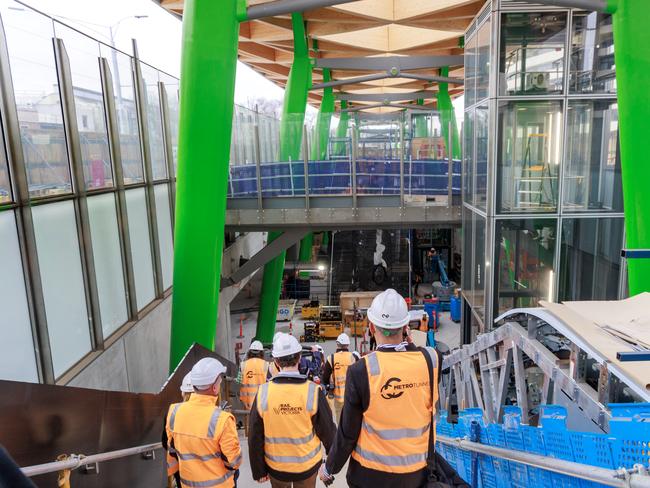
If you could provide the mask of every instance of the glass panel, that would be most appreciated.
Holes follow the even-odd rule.
[[[500,95],[534,95],[559,93],[563,92],[565,46],[567,17],[566,13],[548,12],[550,13],[510,13],[502,15],[501,38]]]
[[[9,174],[6,150],[2,129],[0,126],[0,204],[12,201],[12,195]]]
[[[6,380],[38,382],[38,375],[35,354],[35,347],[32,336],[32,331],[21,262],[21,256],[16,227],[15,216],[13,211],[0,212],[0,277],[0,330],[2,330],[2,341],[0,341],[0,378]]]
[[[474,127],[475,109],[469,109],[465,114],[465,118],[463,126],[463,185],[463,200],[469,204],[473,204],[474,192]]]
[[[571,40],[570,93],[616,93],[616,86],[613,31],[612,19],[611,15],[594,12],[575,12],[573,16],[573,26]]]
[[[69,60],[72,79],[76,116],[82,155],[84,178],[87,189],[107,187],[113,186],[111,162],[109,150],[101,81],[98,59],[100,52],[98,43],[68,28],[55,23],[56,36],[63,39]]]
[[[162,268],[163,282],[164,289],[168,288],[172,285],[173,273],[173,247],[171,217],[169,201],[168,184],[163,184],[154,186],[156,206],[157,223],[159,239],[161,264]]]
[[[89,215],[93,254],[100,306],[103,333],[105,338],[107,337],[128,320],[125,288],[115,200],[115,195],[111,193],[91,197],[87,200]]]
[[[499,128],[498,183],[497,192],[498,210],[503,213],[544,212],[555,211],[557,205],[558,187],[558,175],[562,152],[562,101],[541,101],[529,102],[513,101],[499,103]]]
[[[477,62],[478,64],[477,55],[477,33],[473,37],[466,41],[465,46],[465,82],[464,86],[465,92],[465,106],[468,107],[472,106],[476,101],[476,94]]]
[[[479,208],[486,210],[487,194],[488,149],[489,119],[488,106],[478,106],[475,111],[476,124],[475,133],[476,160],[475,171],[475,188],[474,205]]]
[[[473,307],[475,312],[484,320],[485,314],[485,242],[486,222],[484,218],[477,214],[474,214],[474,254],[473,277],[473,282],[474,300]]]
[[[476,101],[478,102],[488,97],[489,93],[490,52],[491,25],[491,21],[489,18],[480,28],[476,37],[477,39],[477,57],[476,76],[477,80],[476,91]]]
[[[510,309],[520,307],[535,307],[540,300],[552,300],[554,295],[554,254],[556,234],[556,219],[524,219],[520,220],[506,220],[496,221],[496,250],[495,277],[497,294],[495,298],[496,316]]]
[[[52,355],[55,376],[60,376],[91,350],[88,311],[86,305],[84,283],[80,259],[79,244],[73,202],[67,201],[34,207],[32,211],[36,241]]]
[[[102,56],[109,60],[113,81],[114,98],[119,130],[121,160],[125,184],[132,184],[144,181],[144,177],[142,159],[137,110],[136,105],[131,57],[102,45],[101,50]]]
[[[176,176],[178,151],[179,108],[179,80],[170,76],[160,73],[161,79],[164,83],[166,92],[169,118],[169,123],[172,153],[174,169],[174,176]]]
[[[589,218],[587,219],[564,219],[562,225],[561,258],[559,292],[558,300],[611,300],[618,299],[619,277],[621,262],[620,253],[623,246],[623,236],[624,222],[623,218]]]
[[[621,163],[618,148],[618,113],[616,100],[577,100],[569,102],[567,119],[567,158],[564,179],[564,194],[563,205],[565,210],[577,212],[587,211],[602,212],[623,212],[623,201],[621,175]]]
[[[125,192],[127,205],[127,212],[129,223],[129,230],[131,249],[133,261],[138,311],[141,310],[155,298],[154,274],[149,231],[149,221],[144,188],[137,188]]]
[[[6,35],[22,143],[30,195],[36,197],[68,193],[72,191],[67,152],[52,40],[54,32],[52,22],[43,16],[12,2],[7,2],[0,7]]]
[[[151,154],[152,174],[154,180],[158,180],[166,178],[167,174],[165,159],[161,109],[158,85],[159,75],[158,71],[142,63],[141,64],[142,73],[146,102],[149,144]]]
[[[472,277],[473,273],[473,213],[468,209],[463,206],[462,215],[463,249],[462,258],[461,287],[467,300],[467,301],[471,306],[474,302],[473,287],[473,281]]]

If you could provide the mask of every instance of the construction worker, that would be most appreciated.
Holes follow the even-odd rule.
[[[168,480],[168,487],[174,486],[172,480],[175,480],[177,488],[181,486],[179,471],[178,457],[174,449],[170,449],[167,436],[166,421],[162,433],[162,445],[166,452],[166,461]],[[183,379],[180,388],[182,399],[183,402],[187,402],[191,396],[194,389],[191,382],[190,373],[187,373]]]
[[[432,464],[428,458],[434,454],[434,427],[433,420],[437,398],[438,356],[433,349],[418,348],[403,338],[403,333],[408,331],[409,314],[406,302],[395,290],[388,289],[374,299],[368,311],[369,327],[377,342],[377,349],[349,367],[346,384],[344,405],[333,447],[320,471],[321,480],[327,485],[333,481],[333,475],[340,471],[351,455],[346,478],[349,486],[354,488],[377,487],[387,488],[422,487],[427,483]]]
[[[247,353],[247,359],[241,365],[240,370],[241,374],[239,399],[243,404],[245,409],[250,410],[259,386],[266,382],[269,372],[269,363],[264,360],[264,351],[262,343],[256,340],[252,342]]]
[[[195,364],[190,373],[190,377],[194,390],[188,402],[171,405],[168,413],[166,427],[170,447],[175,450],[178,459],[181,488],[208,487],[216,487],[231,488],[235,486],[241,459],[241,451],[234,417],[231,413],[223,411],[216,403],[220,388],[222,377],[226,372],[226,368],[215,358],[203,358]]]
[[[248,441],[250,462],[253,478],[260,483],[270,480],[273,488],[314,488],[323,456],[321,442],[328,453],[335,433],[336,428],[332,420],[332,414],[324,394],[318,386],[299,373],[298,369],[302,348],[294,336],[282,334],[274,341],[272,355],[280,371],[272,380],[261,386],[251,410]]]
[[[353,353],[349,351],[350,343],[350,339],[347,334],[343,333],[337,337],[336,343],[337,348],[335,353],[329,356],[325,364],[323,372],[323,383],[332,397],[336,422],[340,420],[341,412],[343,407],[347,369],[359,359]]]

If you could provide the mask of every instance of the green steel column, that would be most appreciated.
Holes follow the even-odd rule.
[[[299,261],[302,263],[306,263],[310,262],[312,258],[313,242],[313,233],[310,232],[302,239],[300,244]]]
[[[316,128],[316,136],[319,140],[312,147],[311,158],[315,160],[324,160],[327,156],[327,148],[329,144],[329,140],[331,120],[334,109],[334,96],[332,88],[325,88],[317,119]],[[323,81],[327,82],[331,81],[331,72],[326,67],[323,71]]]
[[[283,109],[280,131],[280,161],[295,161],[300,160],[305,113],[309,88],[311,84],[311,67],[303,18],[301,13],[292,13],[292,22],[294,37],[294,59],[285,90]],[[283,252],[264,267],[264,273],[260,298],[260,305],[257,324],[256,338],[264,342],[270,342],[275,332],[276,318],[279,298],[281,291],[283,274],[286,252]],[[269,235],[270,242],[280,234],[272,231]]]
[[[617,7],[614,2],[610,2],[610,11],[616,10],[614,17],[614,38],[619,117],[620,143],[626,234],[626,247],[630,249],[650,249],[650,199],[647,194],[650,180],[650,164],[648,164],[647,128],[650,120],[650,63],[650,31],[647,20],[650,10],[650,2],[635,0],[619,0]],[[632,259],[627,261],[628,269],[630,296],[646,291],[650,292],[650,259]]]
[[[176,197],[173,296],[170,357],[170,369],[175,368],[191,344],[197,342],[210,349],[214,349],[225,217],[228,173],[234,101],[234,94],[239,28],[237,17],[237,1],[186,0],[183,21],[183,30],[178,161]]]
[[[414,128],[414,136],[417,138],[425,138],[429,137],[428,130],[428,116],[423,114],[416,115],[413,116]],[[424,99],[417,99],[417,105],[424,105]]]
[[[349,123],[349,112],[342,112],[341,111],[336,133],[336,138],[339,139],[345,138],[347,135]],[[345,151],[345,144],[341,142],[336,142],[334,151],[337,156],[344,155]],[[348,104],[346,100],[343,100],[340,102],[342,110],[347,108]]]
[[[438,109],[440,111],[441,127],[441,132],[446,146],[448,145],[449,137],[449,124],[451,121],[452,127],[452,157],[459,160],[461,156],[461,149],[454,109],[449,92],[448,83],[439,83],[439,90],[437,95]],[[440,71],[440,76],[449,77],[449,67],[443,67]]]

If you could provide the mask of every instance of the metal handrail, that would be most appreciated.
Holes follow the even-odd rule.
[[[563,460],[556,458],[520,451],[505,449],[474,442],[460,438],[453,438],[437,434],[436,441],[464,450],[475,452],[508,460],[549,471],[615,487],[650,488],[650,476],[642,474],[634,474],[627,470],[614,470]],[[643,473],[643,469],[636,471]]]
[[[162,448],[162,442],[156,443],[102,453],[86,456],[73,454],[66,460],[47,463],[21,468],[22,473],[26,476],[29,477],[66,470],[74,470],[81,467],[107,461],[155,451]]]

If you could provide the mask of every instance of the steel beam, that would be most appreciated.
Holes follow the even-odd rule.
[[[388,71],[394,68],[401,70],[410,70],[438,68],[444,66],[464,65],[464,56],[460,55],[455,56],[399,56],[377,57],[359,57],[337,58],[317,58],[315,61],[315,68],[326,68],[338,70],[377,70]]]
[[[464,85],[464,80],[461,78],[457,78],[445,76],[423,75],[419,74],[405,73],[400,73],[398,77],[403,78],[410,79],[435,83],[444,83],[460,85]]]
[[[222,278],[220,288],[221,290],[238,283],[248,276],[252,274],[281,253],[302,239],[305,235],[309,233],[308,229],[304,228],[300,229],[290,229],[283,233],[277,238],[270,242],[244,264],[235,271],[232,275],[227,278]]]
[[[531,0],[531,3],[539,4],[543,4],[556,7],[576,8],[591,11],[606,11],[608,7],[607,0]]]
[[[305,11],[334,6],[341,4],[350,3],[357,0],[278,0],[276,1],[252,6],[247,8],[245,17],[239,20],[246,21]]]
[[[381,102],[403,101],[423,99],[431,99],[436,97],[436,92],[432,91],[416,91],[418,92],[406,93],[371,93],[367,94],[345,93],[340,93],[336,95],[336,99],[341,100],[357,102],[368,102],[372,101]]]
[[[339,86],[362,83],[364,82],[380,80],[388,78],[395,77],[395,76],[389,73],[380,73],[376,74],[350,78],[343,80],[338,80],[315,84],[311,86],[310,90],[318,90],[327,88],[331,88]]]

